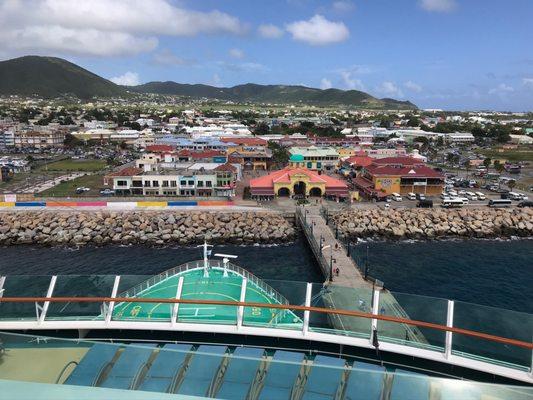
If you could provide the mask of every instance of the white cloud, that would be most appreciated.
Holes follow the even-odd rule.
[[[229,50],[229,55],[234,58],[239,59],[245,58],[244,57],[245,55],[243,50],[237,48],[233,48]]]
[[[221,68],[228,71],[237,72],[265,72],[269,70],[269,68],[260,63],[252,62],[248,62],[234,63],[222,61],[217,61],[219,62],[214,63]]]
[[[138,73],[129,71],[120,76],[110,78],[110,81],[114,82],[115,84],[127,86],[135,86],[140,84],[140,82]]]
[[[322,78],[321,80],[320,87],[322,89],[328,89],[332,88],[332,84],[331,80],[330,80],[326,78]]]
[[[523,85],[533,89],[533,78],[523,78],[522,81]]]
[[[284,33],[282,29],[275,25],[271,24],[263,24],[258,27],[258,34],[264,38],[271,39],[277,39],[282,37]]]
[[[332,5],[332,7],[335,11],[340,12],[349,12],[354,10],[356,5],[352,2],[348,0],[340,0],[338,1],[334,1]]]
[[[78,1],[73,4],[72,0],[10,0],[0,2],[0,41],[3,47],[11,52],[28,52],[93,55],[100,56],[133,54],[153,50],[158,44],[158,35],[177,36],[190,36],[217,33],[242,34],[247,28],[238,18],[216,10],[205,12],[194,11],[175,5],[169,0],[102,0]]]
[[[376,91],[380,93],[386,97],[403,97],[403,93],[401,89],[393,82],[389,81],[383,81],[376,89]]]
[[[507,93],[514,92],[514,88],[510,86],[505,84],[506,83],[502,83],[497,86],[498,87],[493,88],[488,91],[489,94],[498,94],[503,95]]]
[[[336,22],[330,21],[321,15],[317,14],[307,21],[297,21],[286,25],[287,31],[291,33],[294,40],[301,41],[316,46],[326,45],[345,41],[349,36],[349,31],[345,24],[341,22]]]
[[[457,4],[456,4],[455,0],[419,0],[420,6],[427,11],[434,12],[449,12],[456,8]]]
[[[155,54],[154,55],[152,61],[156,64],[166,66],[177,66],[190,65],[195,64],[195,60],[187,59],[176,56],[173,52],[167,49],[163,49],[163,50]]]
[[[221,82],[221,80],[220,76],[216,73],[215,73],[212,78],[212,85],[216,86],[220,86]]]
[[[342,70],[341,72],[340,70],[341,79],[346,89],[359,90],[363,91],[366,90],[366,89],[363,83],[360,79],[353,77],[354,73],[350,71]]]
[[[414,92],[420,93],[422,90],[422,86],[412,81],[408,81],[404,83],[405,88],[406,88]]]

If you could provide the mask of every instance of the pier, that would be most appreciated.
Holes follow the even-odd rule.
[[[297,207],[295,215],[297,223],[301,228],[304,235],[325,278],[322,300],[327,307],[336,309],[355,310],[390,315],[401,318],[409,319],[408,315],[390,292],[383,288],[383,282],[367,276],[356,263],[350,254],[351,250],[349,243],[345,244],[340,240],[335,227],[328,226],[327,210],[319,206]],[[403,324],[390,324],[384,323],[378,327],[377,322],[372,326],[379,332],[402,340],[428,343],[418,328]],[[337,329],[344,331],[348,330],[362,334],[370,334],[372,340],[374,332],[369,332],[368,326],[360,318],[336,316],[329,321]]]

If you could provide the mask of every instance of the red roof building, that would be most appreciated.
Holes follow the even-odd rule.
[[[150,145],[146,147],[146,152],[160,153],[164,153],[171,152],[175,150],[175,147],[174,147],[170,145]]]
[[[318,197],[323,196],[339,198],[345,198],[349,196],[348,186],[344,181],[304,168],[293,168],[287,167],[264,176],[250,180],[250,188],[252,197],[287,197],[296,195]]]
[[[355,186],[360,192],[368,197],[372,197],[377,198],[396,193],[404,195],[410,193],[418,193],[430,196],[440,195],[444,186],[444,182],[445,178],[443,174],[426,165],[421,161],[411,157],[389,157],[387,158],[377,159],[373,160],[371,164],[362,168],[361,173],[353,182]]]

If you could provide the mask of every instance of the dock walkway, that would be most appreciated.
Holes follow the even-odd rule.
[[[366,280],[352,257],[348,254],[348,250],[336,237],[335,232],[329,227],[319,206],[297,207],[296,214],[296,221],[302,229],[308,243],[326,279],[324,292],[321,297],[325,305],[331,308],[372,312],[374,289],[380,289],[379,300],[379,313],[409,319],[408,315],[390,292],[382,287],[382,282]],[[426,340],[418,328],[407,325],[383,323],[378,326],[378,331],[386,336],[400,339],[426,343]],[[368,322],[360,318],[353,317],[335,316],[331,323],[338,330],[356,332],[362,335],[367,335],[371,334]],[[339,274],[335,273],[338,268]]]

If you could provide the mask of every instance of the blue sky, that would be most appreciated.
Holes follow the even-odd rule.
[[[314,87],[364,90],[378,97],[391,97],[410,100],[422,108],[466,109],[533,110],[533,31],[530,26],[533,9],[532,0],[358,0],[323,1],[315,0],[272,0],[266,1],[222,0],[187,1],[170,0],[94,0],[83,2],[68,0],[5,0],[0,6],[0,57],[4,59],[25,54],[55,55],[64,57],[104,77],[128,84],[160,80],[228,86],[250,82],[265,84],[299,84]]]

